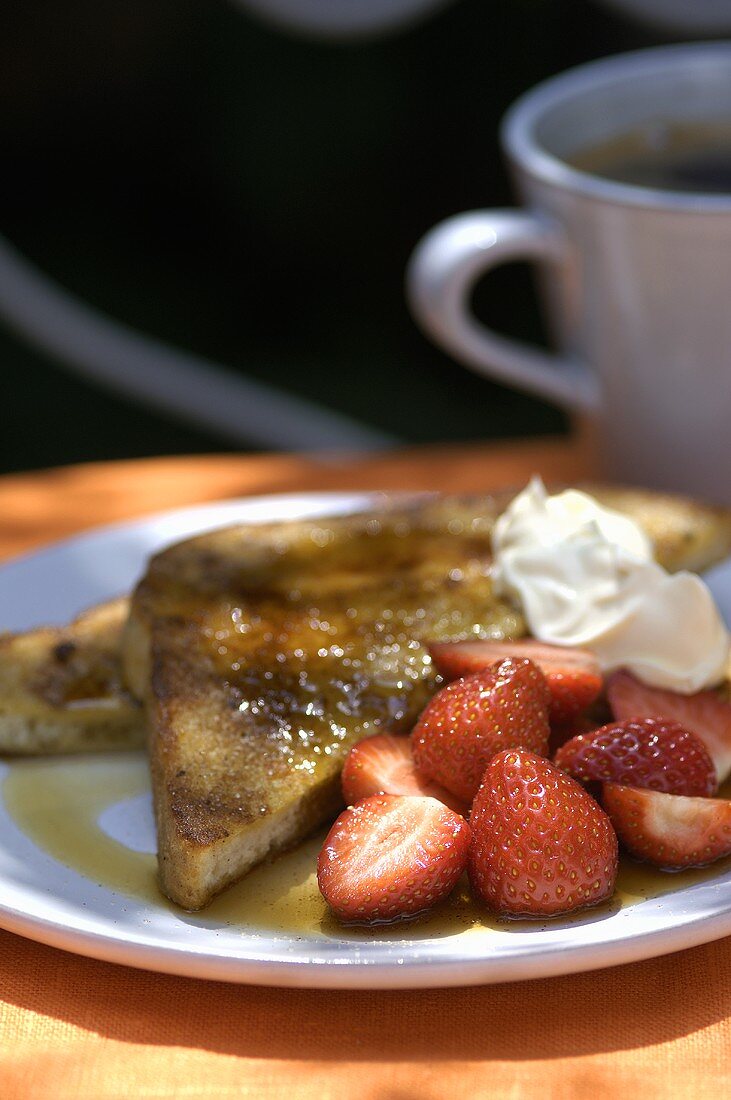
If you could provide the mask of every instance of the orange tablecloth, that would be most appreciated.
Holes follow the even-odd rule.
[[[313,992],[224,985],[153,974],[80,958],[0,932],[0,1097],[5,1099],[102,1100],[125,1097],[255,1097],[318,1100],[393,1100],[537,1096],[544,1100],[618,1096],[652,1098],[721,1096],[731,1082],[731,938],[656,960],[565,978],[465,989],[404,992]],[[19,552],[54,537],[98,523],[225,495],[327,488],[431,488],[474,490],[523,481],[534,469],[553,479],[573,480],[592,472],[585,453],[573,443],[552,442],[404,452],[361,461],[320,462],[295,456],[167,459],[73,468],[0,480],[0,553]]]

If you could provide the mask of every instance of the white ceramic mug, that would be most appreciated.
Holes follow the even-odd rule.
[[[686,491],[731,504],[731,194],[699,194],[652,189],[606,179],[574,169],[564,159],[649,122],[731,122],[731,42],[650,49],[589,64],[543,83],[522,97],[505,116],[501,137],[525,210],[479,210],[454,217],[434,228],[420,243],[411,260],[406,280],[412,309],[427,332],[458,359],[479,372],[594,418],[605,473],[621,481]],[[481,325],[470,312],[470,293],[477,279],[499,263],[532,259],[539,265],[548,317],[559,350],[556,355],[501,336]]]

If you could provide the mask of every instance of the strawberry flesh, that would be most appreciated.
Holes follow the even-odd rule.
[[[337,918],[344,923],[359,924],[389,923],[417,916],[431,909],[451,892],[465,868],[471,830],[464,819],[433,798],[385,795],[377,795],[365,799],[341,813],[328,833],[319,857],[317,874],[320,891]]]
[[[621,670],[608,679],[607,694],[612,711],[616,719],[660,716],[672,719],[696,734],[704,743],[713,761],[719,784],[731,773],[731,705],[712,690],[686,695],[646,685],[625,670]]]
[[[469,812],[469,806],[443,787],[423,777],[417,772],[413,761],[409,737],[387,734],[378,734],[362,740],[350,750],[345,762],[341,778],[343,795],[346,804],[352,805],[369,796],[379,794],[427,796],[435,798],[464,816]]]
[[[555,764],[580,781],[600,780],[687,796],[712,796],[717,790],[716,774],[712,759],[700,738],[673,720],[661,718],[635,718],[608,725],[575,737],[560,747],[554,759]]]
[[[479,787],[485,769],[494,755],[503,749],[520,747],[542,755],[546,755],[550,730],[547,715],[548,692],[543,674],[530,660],[506,658],[471,676],[452,682],[435,695],[422,713],[411,735],[411,745],[416,768],[421,774],[443,786],[463,800],[471,802]]]
[[[731,800],[687,797],[605,782],[602,793],[604,806],[621,841],[632,855],[666,870],[677,870],[705,865],[731,853]]]
[[[543,758],[521,750],[507,750],[493,757],[473,804],[470,824],[472,831],[468,868],[473,893],[494,911],[506,917],[551,917],[595,905],[612,895],[617,871],[617,838],[609,819],[600,806],[575,780]]]
[[[528,658],[541,669],[546,678],[550,694],[549,716],[552,723],[565,723],[591,704],[599,695],[603,682],[599,663],[591,651],[550,645],[531,640],[517,641],[503,641],[475,640],[452,643],[432,643],[428,648],[438,672],[448,681],[475,673],[506,657]]]

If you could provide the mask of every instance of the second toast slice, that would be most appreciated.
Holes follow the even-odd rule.
[[[145,740],[144,712],[123,685],[121,665],[121,639],[128,612],[128,600],[118,599],[90,608],[65,627],[41,627],[20,633],[0,634],[0,752],[14,755],[103,751],[141,747]]]

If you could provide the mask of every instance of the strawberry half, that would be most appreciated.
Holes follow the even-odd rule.
[[[446,789],[418,774],[414,765],[409,737],[390,734],[377,734],[357,743],[350,751],[346,759],[342,774],[342,789],[345,802],[352,805],[367,797],[378,794],[427,796],[435,798],[464,816],[468,813],[470,807]]]
[[[578,735],[563,745],[555,755],[554,763],[577,779],[585,781],[601,780],[687,796],[712,796],[717,791],[717,779],[712,759],[700,738],[676,722],[666,718],[635,718],[604,726],[589,733]]]
[[[645,685],[625,670],[620,670],[609,679],[607,693],[612,712],[617,719],[660,716],[672,719],[699,736],[704,743],[713,761],[719,784],[731,773],[731,705],[712,690],[686,695]]]
[[[473,892],[492,909],[505,916],[550,917],[597,904],[613,893],[617,870],[618,854],[617,838],[607,815],[593,798],[574,780],[547,760],[520,750],[508,750],[497,755],[490,764],[473,805],[470,821],[472,833],[468,869]]]
[[[367,798],[341,813],[329,832],[319,856],[317,874],[320,891],[336,916],[343,922],[367,924],[391,922],[418,915],[430,909],[450,893],[465,868],[471,830],[462,817],[432,798],[382,795]]]
[[[705,865],[731,853],[731,800],[686,797],[609,783],[605,783],[602,796],[605,808],[622,843],[636,857],[667,870],[674,870]]]
[[[434,643],[429,645],[430,654],[439,673],[448,681],[475,673],[506,657],[528,658],[541,669],[546,678],[550,693],[549,715],[551,722],[565,722],[594,702],[602,688],[602,674],[598,661],[591,652],[579,649],[549,645],[530,640],[517,642],[477,640],[452,643]]]
[[[453,682],[436,694],[422,713],[411,735],[412,753],[417,770],[469,803],[478,790],[485,769],[493,756],[503,749],[520,747],[544,756],[547,751],[549,728],[547,712],[548,692],[543,674],[530,660],[507,658],[476,674]]]

